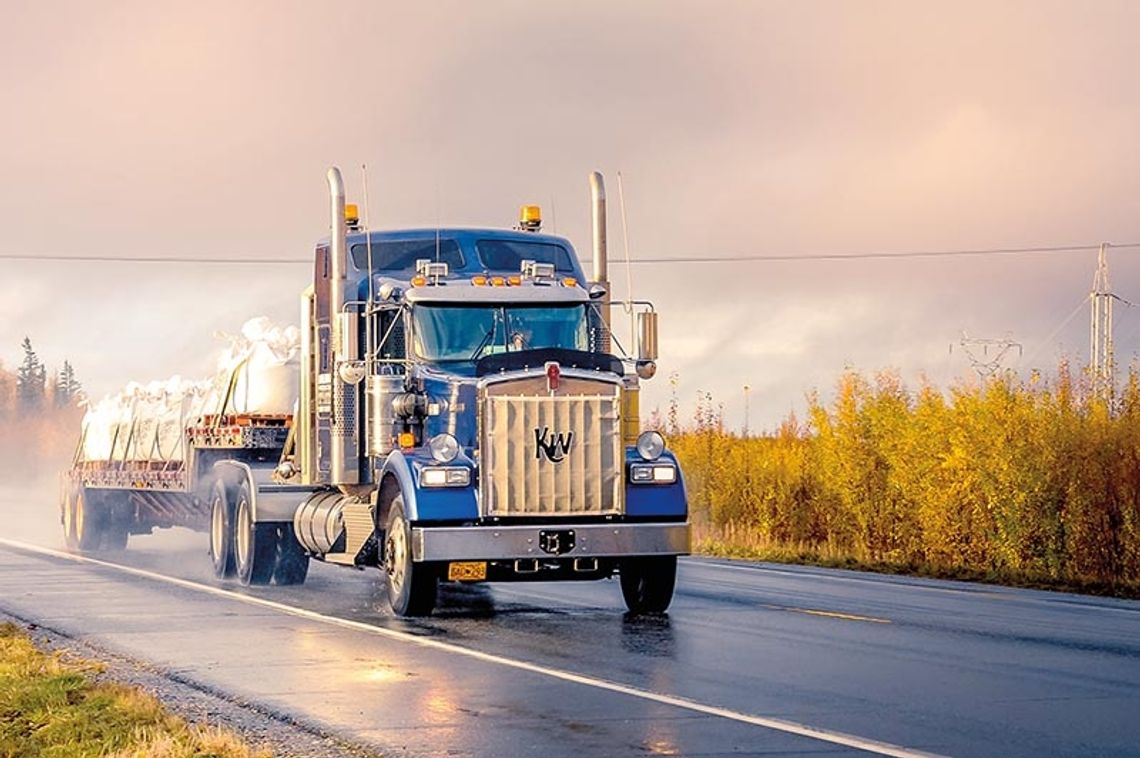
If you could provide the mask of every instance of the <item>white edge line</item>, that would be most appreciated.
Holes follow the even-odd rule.
[[[896,758],[945,758],[940,755],[911,749],[883,742],[785,720],[745,713],[676,696],[658,693],[619,683],[483,652],[437,640],[361,622],[327,615],[254,596],[140,569],[0,537],[0,544],[15,549],[79,563],[86,563],[200,592],[271,609],[296,617],[397,640],[486,662],[708,715]]]

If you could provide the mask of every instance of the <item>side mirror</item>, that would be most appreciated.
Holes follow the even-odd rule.
[[[595,300],[602,298],[606,295],[607,291],[606,286],[599,284],[592,284],[588,290],[588,299]]]
[[[654,311],[645,311],[637,314],[639,336],[638,347],[638,361],[655,361],[658,357],[658,314]]]

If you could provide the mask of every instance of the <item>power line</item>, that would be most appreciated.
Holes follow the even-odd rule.
[[[1073,245],[1069,246],[1052,246],[1009,248],[959,249],[891,252],[841,253],[781,254],[766,254],[700,257],[636,258],[631,261],[635,264],[733,262],[792,262],[804,260],[822,261],[950,257],[965,256],[983,256],[1085,252],[1098,250],[1100,245]],[[1111,248],[1140,248],[1140,242],[1112,243]]]
[[[755,254],[632,258],[629,263],[637,265],[821,261],[916,259],[973,256],[994,256],[1088,252],[1098,250],[1100,245],[1068,245],[1029,247],[901,251],[890,252],[777,254]],[[20,253],[0,253],[0,260],[15,260],[57,262],[87,262],[171,264],[262,265],[283,265],[312,264],[312,258],[264,258],[242,257],[168,256],[86,255],[47,253],[42,254]],[[1140,242],[1111,243],[1113,249],[1140,248]],[[583,263],[590,262],[590,258],[581,258]]]
[[[113,263],[182,264],[256,265],[261,264],[277,265],[286,264],[312,264],[313,259],[289,258],[260,258],[238,257],[231,258],[186,256],[142,256],[138,257],[118,255],[103,255],[39,254],[30,254],[24,253],[12,254],[0,253],[0,259],[5,260],[45,261],[54,262],[109,262]]]

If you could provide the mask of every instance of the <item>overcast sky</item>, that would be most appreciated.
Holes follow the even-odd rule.
[[[1140,77],[1135,76],[1135,30],[1140,28],[1140,4],[1100,2],[499,2],[379,2],[5,3],[0,31],[0,254],[304,257],[327,228],[324,169],[338,163],[360,202],[360,165],[368,164],[373,226],[511,225],[521,203],[543,204],[547,223],[589,255],[588,171],[605,171],[612,201],[623,172],[631,258],[844,253],[1140,242]],[[846,365],[944,381],[971,370],[956,344],[963,329],[980,338],[1010,335],[1025,347],[1017,366],[1052,366],[1062,351],[1087,356],[1088,314],[1079,308],[1091,285],[1096,253],[931,259],[634,265],[634,295],[653,300],[662,316],[660,375],[646,386],[645,412],[667,402],[672,371],[687,414],[698,390],[712,392],[736,427],[742,422],[742,387],[751,385],[752,428],[772,427],[814,387],[827,390]],[[0,262],[0,360],[11,368],[26,334],[50,366],[69,358],[92,394],[102,395],[126,381],[208,372],[214,331],[236,331],[249,315],[294,319],[307,267]],[[1140,303],[1140,248],[1111,252],[1113,283],[1120,295]],[[1118,305],[1117,349],[1127,359],[1140,348],[1140,313]],[[611,257],[623,255],[619,208],[611,202]],[[628,282],[623,267],[612,275],[620,294]]]

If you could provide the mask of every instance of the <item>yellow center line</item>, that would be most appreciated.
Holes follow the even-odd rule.
[[[775,605],[766,605],[765,607],[776,610],[790,611],[809,615],[853,621],[870,623],[887,624],[893,623],[892,620],[873,617],[824,610]]]

